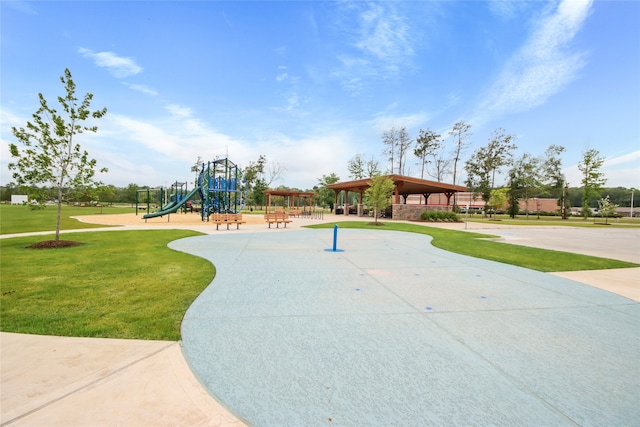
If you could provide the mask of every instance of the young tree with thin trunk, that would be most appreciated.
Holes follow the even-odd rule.
[[[60,79],[65,88],[66,94],[57,98],[62,110],[61,114],[49,105],[42,94],[38,94],[40,107],[33,115],[33,122],[28,121],[25,128],[12,127],[12,133],[24,148],[22,149],[12,142],[9,146],[11,155],[16,161],[9,164],[9,169],[13,171],[12,176],[18,184],[36,186],[42,184],[51,186],[56,189],[57,211],[55,242],[59,241],[62,203],[67,192],[102,184],[94,180],[96,169],[96,160],[89,158],[87,151],[82,151],[76,139],[85,132],[97,132],[97,127],[83,124],[88,120],[101,118],[107,113],[106,109],[91,111],[90,106],[93,94],[87,93],[81,101],[75,96],[76,86],[69,70],[65,68],[64,75]],[[102,168],[99,172],[107,172],[107,168]]]
[[[583,153],[582,161],[578,165],[578,169],[582,172],[583,176],[581,182],[584,188],[582,200],[582,214],[585,220],[591,215],[591,209],[589,205],[590,200],[600,196],[600,192],[606,181],[604,175],[600,170],[605,160],[596,149],[589,149]]]
[[[395,189],[395,185],[393,180],[387,176],[383,175],[379,175],[372,178],[368,188],[364,194],[364,203],[374,208],[374,221],[377,225],[377,219],[380,212],[388,207],[391,203],[391,197]]]

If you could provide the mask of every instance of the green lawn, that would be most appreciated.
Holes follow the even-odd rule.
[[[605,225],[605,218],[590,218],[585,220],[581,217],[570,216],[567,220],[563,220],[559,217],[555,216],[541,216],[538,218],[535,214],[531,214],[528,218],[524,215],[519,215],[515,218],[511,218],[507,215],[498,215],[493,218],[488,217],[484,218],[479,214],[473,214],[466,217],[465,214],[458,214],[461,220],[468,219],[469,222],[480,223],[511,225],[542,226],[560,226],[583,227],[640,227],[640,219],[636,218],[608,218]]]
[[[171,250],[167,246],[167,242],[201,233],[182,230],[149,230],[145,231],[119,231],[65,234],[64,239],[85,243],[80,246],[55,249],[26,249],[28,245],[54,237],[50,236],[20,237],[0,240],[0,269],[2,276],[0,307],[0,330],[10,332],[64,336],[180,340],[180,325],[186,309],[211,281],[216,273],[214,267],[204,259]]]
[[[0,302],[0,331],[65,336],[180,340],[180,325],[186,309],[215,276],[215,267],[201,258],[170,250],[166,245],[173,240],[200,234],[192,231],[172,230],[115,231],[65,234],[64,239],[84,243],[79,246],[55,249],[26,249],[30,244],[54,238],[50,236],[18,237],[0,240],[1,297]],[[434,246],[457,253],[503,262],[541,271],[561,271],[637,267],[633,263],[506,244],[477,239],[491,236],[403,223],[389,222],[379,228],[362,221],[338,223],[342,228],[365,228],[423,233],[432,236]],[[55,225],[55,207],[50,207],[42,211],[33,211],[21,206],[0,205],[0,227],[4,233],[52,230]],[[68,218],[74,215],[99,214],[100,208],[64,207],[64,229],[94,227]],[[132,208],[104,208],[103,213],[130,213]],[[317,227],[331,228],[335,224],[329,223]]]
[[[374,226],[362,221],[338,222],[339,227],[346,228],[359,228],[381,230],[391,230],[424,234],[434,237],[432,243],[436,247],[452,252],[484,259],[506,263],[544,272],[589,270],[623,268],[638,267],[639,265],[632,263],[616,260],[556,251],[534,248],[478,239],[497,237],[491,235],[443,229],[416,224],[386,222],[384,226]],[[334,223],[311,226],[309,228],[332,228]]]
[[[27,206],[17,205],[0,204],[0,234],[8,234],[32,232],[45,231],[54,231],[56,226],[57,206],[48,206],[44,209],[32,210]],[[85,215],[136,213],[134,208],[113,207],[83,207],[63,206],[61,220],[61,230],[92,228],[105,227],[104,225],[90,224],[83,223],[69,217]]]

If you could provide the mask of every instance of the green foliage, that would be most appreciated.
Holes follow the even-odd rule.
[[[584,190],[582,198],[582,214],[585,219],[592,214],[589,203],[591,199],[599,197],[602,187],[606,181],[604,175],[600,170],[605,160],[596,149],[589,149],[583,153],[583,159],[578,165],[578,169],[582,172],[583,176],[581,183],[583,186]]]
[[[365,178],[365,161],[359,153],[352,157],[348,162],[347,168],[349,172],[349,177],[354,180],[362,179]]]
[[[369,187],[364,194],[364,202],[365,204],[374,208],[374,221],[377,222],[378,213],[390,206],[391,202],[391,196],[396,188],[393,180],[387,176],[383,175],[379,175],[372,178],[370,182]]]
[[[421,178],[424,178],[425,167],[429,162],[429,158],[435,158],[439,149],[441,148],[442,141],[441,140],[441,135],[429,129],[425,130],[420,129],[419,135],[416,139],[416,144],[414,150],[414,155],[420,160],[421,172]]]
[[[90,111],[90,105],[93,95],[88,92],[79,104],[75,94],[76,86],[72,79],[70,71],[66,68],[65,73],[60,79],[65,88],[66,96],[57,98],[64,115],[59,114],[55,108],[50,107],[42,94],[38,94],[40,106],[33,116],[33,122],[28,121],[25,128],[12,127],[12,133],[23,147],[21,150],[14,142],[9,145],[11,155],[16,161],[9,163],[9,169],[13,171],[12,176],[19,185],[30,185],[34,187],[42,184],[55,188],[58,208],[60,211],[66,192],[89,188],[96,184],[94,180],[96,160],[90,159],[88,153],[82,150],[74,138],[85,132],[97,132],[97,126],[87,126],[82,123],[89,119],[98,119],[106,115],[106,109]],[[56,231],[55,240],[59,239],[60,224],[59,219],[56,223]],[[107,172],[105,168],[100,172]]]
[[[384,230],[412,232],[428,235],[433,237],[431,244],[441,249],[478,258],[490,260],[545,272],[589,270],[639,267],[640,265],[628,262],[550,250],[541,249],[509,244],[488,240],[478,240],[491,238],[496,236],[438,228],[415,224],[386,222]],[[382,228],[373,226],[366,222],[360,221],[338,222],[339,228],[359,228],[381,230]],[[309,228],[332,228],[334,223],[311,226]]]
[[[328,206],[333,209],[335,201],[335,192],[331,189],[327,188],[327,185],[333,184],[339,182],[340,178],[334,173],[329,174],[331,175],[324,175],[318,179],[318,186],[316,187],[318,198],[318,204],[321,206]]]
[[[459,222],[460,220],[459,216],[455,212],[449,211],[428,210],[421,213],[421,219],[425,221],[440,222]]]
[[[168,249],[167,242],[200,234],[185,230],[147,230],[72,234],[67,236],[83,245],[59,249],[26,249],[28,245],[38,242],[40,237],[25,237],[0,240],[2,279],[2,294],[0,308],[2,331],[9,332],[66,336],[172,340],[180,340],[180,325],[186,309],[211,281],[215,274],[215,268],[204,259]]]
[[[453,163],[453,184],[457,185],[457,169],[458,163],[461,159],[461,155],[470,145],[469,139],[472,135],[470,131],[472,125],[462,120],[454,124],[452,128],[449,132],[449,135],[454,138]],[[455,195],[454,200],[455,202]]]
[[[508,201],[509,205],[507,211],[507,212],[512,219],[519,214],[519,200],[521,199],[523,191],[523,183],[519,175],[516,170],[512,169],[510,172],[509,177]]]
[[[517,147],[513,142],[516,137],[505,133],[504,129],[497,129],[493,133],[487,146],[479,148],[466,163],[465,168],[468,174],[467,181],[467,186],[472,191],[480,193],[485,204],[485,213],[489,205],[492,191],[495,187],[495,175],[502,167],[511,164],[512,153]]]
[[[608,218],[615,215],[616,210],[618,207],[618,205],[611,203],[608,194],[606,197],[601,199],[598,201],[599,209],[599,215],[605,218],[605,222],[607,222]]]
[[[56,220],[57,212],[54,207],[44,207],[46,205],[37,205],[43,207],[33,211],[31,205],[10,205],[0,204],[0,234],[9,234],[33,232],[50,231],[52,223]],[[85,215],[95,215],[101,213],[101,208],[95,207],[85,207],[63,206],[61,212],[61,230],[109,227],[104,225],[84,223],[72,218],[72,216]],[[102,212],[111,214],[132,213],[135,209],[127,208],[108,207]]]
[[[506,204],[508,196],[509,188],[501,188],[492,190],[491,195],[489,202],[489,206],[495,211],[500,210]]]

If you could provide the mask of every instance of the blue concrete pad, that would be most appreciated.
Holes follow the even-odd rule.
[[[521,268],[452,254],[432,247],[428,236],[399,232],[346,229],[339,232],[338,247],[345,252],[325,251],[332,247],[333,230],[296,230],[268,233],[199,236],[170,243],[172,248],[205,257],[217,267],[216,278],[187,311],[182,327],[184,354],[195,374],[215,398],[248,423],[259,426],[368,425],[634,425],[640,418],[640,305],[626,298],[561,278]]]

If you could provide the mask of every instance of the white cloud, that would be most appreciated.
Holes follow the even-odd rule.
[[[190,117],[192,114],[191,110],[187,107],[182,106],[175,104],[170,104],[166,106],[165,105],[165,109],[171,113],[173,117],[179,118],[181,119]]]
[[[136,64],[135,60],[131,58],[119,56],[113,52],[95,52],[89,49],[83,48],[79,48],[78,51],[83,57],[92,59],[97,66],[105,68],[113,75],[118,78],[122,78],[138,74],[144,69]]]
[[[580,69],[586,64],[585,53],[571,52],[570,43],[582,27],[588,16],[593,0],[563,0],[552,13],[544,15],[534,27],[533,31],[527,41],[511,59],[498,79],[489,90],[487,99],[479,106],[474,123],[484,122],[491,117],[498,117],[504,114],[526,111],[542,104],[550,97],[559,92],[576,78]]]
[[[149,87],[145,85],[140,84],[136,84],[124,83],[126,86],[133,90],[152,96],[157,96],[158,92],[152,88]]]
[[[385,131],[389,130],[393,127],[398,128],[405,127],[409,129],[419,127],[428,121],[428,115],[424,112],[416,112],[418,113],[403,115],[393,115],[386,113],[381,114],[374,118],[371,124],[371,127],[381,134]]]
[[[341,85],[349,92],[354,95],[359,95],[367,90],[369,80],[389,79],[397,76],[404,70],[411,68],[412,58],[414,54],[412,30],[408,19],[397,11],[392,3],[361,3],[352,2],[343,4],[346,20],[343,26],[345,41],[355,50],[339,53],[336,57],[341,65],[330,73],[331,77],[340,81]]]
[[[601,171],[606,179],[605,187],[613,187],[640,188],[640,150],[605,159]],[[571,187],[580,187],[583,176],[576,164],[562,170],[566,177],[567,181]]]
[[[397,71],[398,59],[402,62],[408,57],[413,56],[414,52],[411,44],[410,29],[407,19],[392,9],[384,7],[376,2],[361,14],[358,31],[358,39],[354,45],[367,55],[379,60],[394,71]]]
[[[640,161],[640,150],[636,151],[614,157],[608,158],[605,161],[603,165],[604,168],[615,166],[622,164],[631,164],[633,163],[637,165]]]
[[[276,81],[280,82],[286,80],[288,78],[288,74],[285,72],[280,74],[276,77]]]

